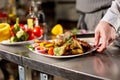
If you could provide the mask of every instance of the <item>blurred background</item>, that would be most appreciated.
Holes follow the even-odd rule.
[[[14,24],[16,16],[17,17],[21,18],[20,19],[21,24],[22,23],[26,23],[25,18],[29,13],[29,8],[31,4],[30,2],[33,1],[35,2],[35,6],[33,3],[34,8],[38,7],[36,8],[38,9],[35,9],[35,12],[37,12],[41,9],[43,10],[41,11],[43,11],[45,15],[46,23],[48,24],[49,28],[52,28],[55,24],[59,23],[66,29],[70,29],[74,27],[76,27],[77,21],[79,17],[78,13],[77,12],[75,7],[76,1],[74,0],[1,0],[0,5],[0,12],[1,16],[0,16],[3,20],[3,16],[5,19],[5,15],[3,15],[3,13],[7,15],[9,18],[8,22],[11,24]],[[41,7],[40,9],[39,7],[40,5]]]
[[[75,3],[76,5],[76,1],[74,0],[0,0],[0,23],[5,22],[6,22],[12,25],[15,24],[16,19],[18,16],[20,20],[19,20],[21,24],[26,24],[27,22],[26,18],[30,13],[30,9],[32,5],[32,10],[35,14],[40,15],[42,10],[42,13],[44,13],[44,15],[42,15],[43,21],[47,23],[49,29],[47,30],[51,31],[52,28],[57,24],[61,24],[64,29],[72,29],[76,27],[79,16],[76,10]],[[19,80],[18,71],[18,65],[8,61],[1,59],[0,60],[0,80]],[[32,70],[32,80],[39,80],[38,78],[39,72]],[[60,80],[63,78],[55,77],[55,80]],[[41,20],[41,15],[40,18]]]

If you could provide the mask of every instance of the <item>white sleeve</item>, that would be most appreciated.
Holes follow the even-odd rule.
[[[108,10],[105,15],[101,20],[102,21],[108,22],[110,24],[116,29],[117,32],[118,28],[119,26],[120,28],[120,0],[116,0],[114,1],[113,1],[111,6]]]

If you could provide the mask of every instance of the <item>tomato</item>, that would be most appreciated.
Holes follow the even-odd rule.
[[[10,28],[10,32],[11,36],[15,36],[15,33],[13,31],[14,26],[12,25]]]
[[[30,33],[28,39],[28,40],[32,40],[36,38],[35,37],[33,33]]]
[[[28,34],[32,34],[33,33],[32,30],[33,29],[27,28],[26,31]]]
[[[19,24],[20,28],[22,28],[24,30],[25,29],[24,24]]]
[[[53,48],[54,47],[50,47],[48,50],[48,54],[50,55],[54,55]]]
[[[15,36],[16,34],[15,35],[13,28],[14,30],[14,25],[11,25],[11,30],[10,28],[11,36]],[[27,32],[27,30],[24,25],[25,24],[19,24],[19,27],[26,32]]]
[[[26,26],[28,25],[20,24],[19,24],[20,28],[26,32],[30,29]]]
[[[40,29],[42,36],[44,32],[43,28],[42,27],[41,30]]]
[[[40,37],[43,33],[43,29],[40,27],[34,27],[33,29],[33,33],[36,37]]]
[[[28,34],[29,35],[28,40],[36,39],[35,38],[35,37],[32,31],[33,30],[28,28],[26,31]]]

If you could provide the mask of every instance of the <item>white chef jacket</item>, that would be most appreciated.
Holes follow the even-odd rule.
[[[117,32],[118,28],[119,26],[120,28],[120,0],[116,0],[114,1],[113,1],[111,6],[108,10],[107,12],[101,20],[102,21],[108,22],[110,24],[116,29]]]

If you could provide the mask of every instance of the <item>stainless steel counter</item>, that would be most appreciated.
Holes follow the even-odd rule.
[[[0,45],[0,57],[4,58],[3,59],[11,61],[15,63],[24,67],[28,67],[35,70],[48,74],[53,75],[59,76],[65,78],[69,80],[103,80],[119,80],[120,78],[120,48],[112,46],[109,46],[103,53],[99,53],[95,52],[85,55],[77,57],[72,58],[60,59],[50,58],[42,56],[38,54],[36,54],[28,50],[25,45],[17,46],[12,46]]]

